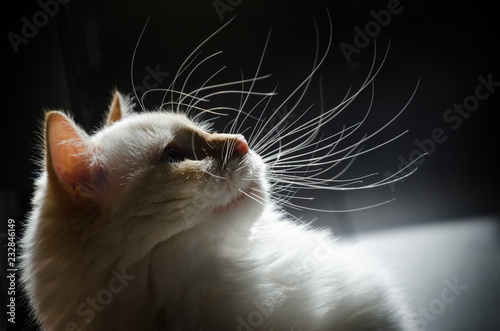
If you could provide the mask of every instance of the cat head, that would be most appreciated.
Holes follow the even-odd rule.
[[[204,127],[182,114],[165,111],[132,113],[130,101],[116,92],[104,126],[93,135],[88,135],[70,118],[61,112],[51,111],[46,114],[45,129],[45,184],[49,206],[62,215],[58,221],[67,223],[81,240],[94,240],[111,245],[126,242],[131,246],[135,243],[142,245],[144,250],[183,232],[204,233],[211,236],[222,236],[229,231],[248,231],[252,222],[262,213],[268,193],[264,175],[265,167],[262,161],[250,148],[242,135],[210,132]]]

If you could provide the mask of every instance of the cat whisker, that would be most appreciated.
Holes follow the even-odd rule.
[[[247,155],[244,155],[238,164],[236,165],[235,172],[240,171],[245,168],[247,168],[249,167],[248,164],[244,163],[247,157]]]
[[[251,194],[244,191],[245,190],[238,189],[239,192],[252,199],[260,204],[264,205],[266,204],[266,200],[263,198],[262,198],[256,194]]]
[[[299,181],[295,180],[300,177],[293,177],[294,180],[286,180],[285,177],[281,176],[277,178],[271,178],[272,181],[279,182],[284,182],[293,185],[302,189],[315,189],[343,191],[350,190],[358,190],[383,186],[399,181],[409,176],[415,172],[417,168],[414,169],[407,174],[401,175],[404,171],[415,163],[415,161],[404,168],[400,170],[391,176],[374,183],[350,187],[350,186],[364,182],[360,180],[351,181],[345,184],[340,184],[333,186],[327,186],[331,182],[341,182],[337,179],[307,178],[307,182],[303,180]],[[378,173],[372,173],[359,178],[372,177],[378,175]],[[388,180],[393,177],[395,179]],[[419,156],[423,158],[423,155]]]
[[[262,65],[265,53],[267,49],[270,39],[272,31],[272,26],[269,30],[267,38],[262,52],[261,57],[257,66],[256,72],[250,86],[249,92],[252,92],[253,90],[254,85],[257,80],[258,75]],[[233,133],[235,129],[235,126],[238,121],[240,113],[237,113],[237,115],[232,127],[231,128],[229,132]],[[250,94],[248,94],[245,99],[241,104],[239,108],[240,108],[240,110],[244,109],[246,104],[249,99]],[[241,129],[241,124],[240,127]]]
[[[316,145],[312,153],[315,153],[321,150],[331,147],[332,152],[340,142],[345,139],[356,131],[365,121],[371,109],[373,102],[373,97],[374,93],[372,92],[372,97],[369,108],[362,121],[355,124],[351,126],[346,129],[345,127],[339,132],[329,137],[319,140]],[[285,154],[293,153],[299,150],[305,149],[310,147],[310,144],[306,144],[301,146],[294,146],[294,148],[289,149]],[[316,147],[322,143],[327,141],[333,138],[338,135],[340,135],[339,139],[335,142],[327,145],[320,148]],[[283,146],[286,147],[292,143],[298,140],[302,139],[303,135],[307,135],[307,132],[302,135],[288,143]],[[325,157],[331,154],[331,152],[325,153]],[[307,128],[307,125],[305,128],[297,131],[298,132]],[[322,95],[322,89],[320,89],[320,95]],[[329,119],[324,122],[325,123],[329,121]],[[344,134],[345,132],[349,132],[345,135]],[[296,156],[291,157],[296,159]],[[304,154],[311,154],[309,152]],[[328,117],[328,111],[326,115]],[[372,91],[374,87],[372,86]],[[282,161],[284,159],[281,157]],[[319,85],[322,86],[322,84]]]
[[[248,94],[250,95],[269,96],[269,92],[254,92],[239,90],[222,90],[224,91],[219,91],[206,95],[203,99],[214,96],[226,94],[240,94],[244,95]],[[242,110],[230,107],[221,106],[208,109],[201,108],[196,106],[199,102],[205,100],[199,100],[189,105],[189,109],[194,108],[199,110],[203,112],[213,113],[212,109],[224,109],[234,111],[238,114],[242,113]],[[203,113],[195,115],[194,119],[202,115]],[[227,114],[216,113],[214,114],[227,116]],[[236,122],[236,119],[233,119],[232,122]]]
[[[205,172],[211,176],[215,178],[226,180],[228,179],[226,177],[217,175],[207,170],[204,170],[204,172]]]
[[[320,121],[313,119],[289,131],[284,135],[279,137],[280,140],[284,139],[292,135],[304,132],[300,136],[285,144],[285,146],[292,145],[295,149],[291,152],[302,148],[316,136],[312,135],[308,131],[311,127],[315,127],[315,133],[319,131],[320,128],[328,123],[341,113],[369,84],[372,84],[372,96],[368,110],[362,121],[353,126],[354,128],[351,134],[359,128],[365,121],[371,109],[373,102],[374,90],[373,81],[380,70],[389,51],[387,50],[382,63],[374,74],[372,76],[376,61],[376,50],[375,53],[371,68],[365,80],[359,90],[351,96],[349,98],[348,96],[350,88],[343,100],[340,104],[324,113],[322,110],[320,117]],[[320,96],[321,104],[323,104],[323,95],[322,88],[320,88]],[[301,141],[304,137],[308,137],[303,142],[297,145],[294,145],[297,141]],[[319,87],[323,87],[321,83]],[[310,109],[309,107],[306,111]]]
[[[206,109],[199,107],[193,106],[189,104],[182,104],[178,102],[175,102],[174,105],[175,105],[178,107],[182,105],[185,105],[191,107],[189,108],[194,108],[199,110],[203,113],[210,113],[214,115],[223,116],[228,116],[228,114],[224,113],[220,113],[212,110],[217,108],[210,109]],[[170,104],[171,104],[170,100],[169,102],[165,103],[162,104],[161,107],[162,108]],[[196,119],[196,116],[195,117]]]
[[[331,179],[335,180],[344,174],[350,167],[354,162],[357,157],[358,156],[355,156],[350,159],[346,166],[333,177]],[[343,158],[334,163],[323,171],[314,175],[314,176],[318,176],[332,169],[343,161],[345,161],[345,158]],[[362,145],[360,148],[360,152],[363,148],[363,147]],[[351,150],[353,151],[356,149],[354,148]],[[346,153],[347,156],[350,152],[347,155]]]
[[[201,92],[207,90],[214,89],[218,89],[222,87],[234,85],[239,84],[244,84],[244,83],[258,80],[265,79],[272,75],[267,75],[251,79],[243,80],[245,79],[240,80],[223,83],[207,86],[205,85],[226,67],[223,67],[207,79],[201,87],[195,90],[191,91],[188,95],[192,95],[196,96]],[[199,99],[192,105],[195,106],[198,102],[207,100],[207,96],[200,98],[196,98]],[[188,107],[187,112],[188,114],[193,107]],[[237,113],[241,108],[239,109],[235,110]],[[210,96],[216,95],[215,93]],[[192,99],[193,102],[196,99]],[[232,109],[231,107],[227,109]],[[244,91],[243,89],[240,91]],[[200,114],[196,115],[199,116]]]
[[[159,108],[161,109],[164,105],[170,105],[168,104],[175,105],[181,103],[182,105],[183,100],[189,97],[189,98],[197,100],[199,102],[203,101],[204,102],[209,102],[209,100],[208,99],[200,98],[196,96],[189,93],[185,93],[185,92],[172,89],[170,87],[168,88],[156,88],[145,91],[141,98],[141,102],[144,104],[145,97],[149,94],[153,92],[164,92],[162,93],[167,94],[171,93],[174,94],[179,95],[179,97],[180,101],[165,101],[165,98],[163,98]],[[176,111],[179,112],[179,110],[177,107]],[[181,98],[182,95],[182,100]]]
[[[234,170],[236,172],[242,171],[244,169],[249,167],[246,165],[242,165],[244,166],[239,167]]]
[[[196,154],[195,137],[195,133],[193,132],[191,136],[191,149],[193,153],[194,157],[195,160],[199,160]]]
[[[418,167],[416,167],[407,173],[403,175],[404,171],[409,168],[413,166],[419,160],[424,157],[428,155],[428,153],[423,153],[414,160],[400,170],[393,174],[380,181],[380,185],[386,185],[394,183],[406,178],[413,174],[413,173],[417,171]]]
[[[242,84],[249,82],[253,82],[259,80],[266,79],[272,76],[271,74],[267,74],[267,75],[257,77],[249,79],[244,79],[217,84],[208,86],[204,86],[205,84],[201,87],[188,93],[190,95],[194,93],[195,95],[202,91],[213,89],[219,89],[219,88],[233,85]],[[223,67],[213,75],[211,77],[215,76],[218,73],[226,67]],[[247,90],[242,89],[241,91],[251,92],[251,90],[245,91]]]
[[[226,27],[233,21],[234,17],[230,19],[218,29],[198,45],[187,57],[180,66],[171,84],[172,88],[173,89],[178,78],[186,65],[193,56],[196,53],[210,40],[221,31]],[[172,96],[172,101],[174,100],[173,97],[173,93]]]
[[[276,90],[272,91],[274,92],[270,92],[266,95],[261,98],[260,99],[248,112],[243,111],[241,107],[242,107],[242,103],[240,101],[240,105],[236,112],[238,112],[245,115],[245,116],[240,124],[238,129],[237,132],[242,132],[242,125],[244,121],[248,118],[251,118],[255,120],[259,123],[264,113],[264,111],[263,110],[261,113],[258,118],[250,114],[260,105],[260,104],[266,100],[267,100],[267,102],[263,109],[265,110],[271,99],[275,94],[276,96]],[[248,140],[249,145],[253,134],[254,128]],[[236,119],[235,118],[234,123],[236,123]],[[246,130],[250,128],[245,129]]]
[[[201,111],[201,112],[194,116],[192,118],[193,121],[198,121],[205,113],[209,113],[217,115],[228,116],[230,115],[226,113],[218,113],[217,110],[223,110],[235,112],[239,112],[240,110],[239,109],[225,106],[221,106],[219,107],[214,107],[206,109],[205,108],[197,107],[197,109]],[[230,123],[235,122],[233,118],[230,122]],[[223,131],[227,131],[225,130],[229,124],[228,124]],[[244,130],[247,130],[251,128],[248,128]]]
[[[184,91],[188,81],[191,76],[196,70],[198,68],[205,62],[214,57],[222,53],[222,51],[218,51],[206,57],[197,64],[189,73],[185,79],[183,85],[181,89],[181,91]],[[223,70],[224,70],[225,66],[224,67],[217,71],[213,76],[209,78],[209,80],[214,76]],[[181,99],[180,98],[179,102],[182,103],[185,97]],[[189,93],[189,95],[192,95],[192,93]],[[189,109],[187,111],[189,114]]]
[[[339,132],[328,137],[321,139],[316,142],[311,143],[300,147],[301,148],[293,147],[288,149],[284,151],[282,151],[281,155],[277,155],[277,153],[267,154],[261,154],[263,159],[265,163],[272,162],[277,165],[277,160],[278,158],[282,161],[291,159],[296,158],[297,155],[295,154],[291,157],[284,158],[284,156],[294,153],[300,150],[304,150],[314,146],[317,147],[310,151],[300,154],[300,157],[306,156],[310,154],[314,154],[319,151],[328,148],[334,149],[340,141],[344,132],[349,130],[353,127],[350,127],[346,129],[345,128]],[[327,141],[334,138],[340,134],[340,138],[335,142],[319,148],[317,146]],[[283,147],[287,147],[290,143],[286,143]]]
[[[354,180],[350,179],[347,183],[341,184],[337,184],[334,186],[328,186],[327,182],[333,182],[337,180],[321,179],[317,179],[315,182],[313,178],[309,178],[308,180],[304,180],[298,176],[286,177],[282,176],[278,178],[269,179],[277,183],[284,183],[292,185],[294,187],[304,189],[316,189],[339,190],[345,190],[346,187],[354,185],[360,183],[364,182],[361,180]],[[365,177],[373,176],[377,174],[371,174],[368,175],[363,176]],[[350,189],[359,189],[362,187],[353,187]],[[284,179],[289,178],[291,179]]]
[[[348,213],[361,211],[369,209],[374,208],[387,204],[391,203],[397,199],[395,198],[391,198],[393,199],[386,200],[379,203],[372,204],[365,206],[356,208],[344,209],[325,209],[309,207],[295,204],[289,201],[285,202],[286,206],[290,208],[299,210],[301,211],[306,210],[325,213]]]
[[[252,131],[248,140],[248,144],[252,146],[254,145],[254,140],[258,138],[258,134],[256,134],[256,130],[260,130],[263,126],[264,121],[262,118],[269,105],[271,100],[273,96],[277,94],[276,92],[278,85],[276,85],[276,86],[272,93],[270,93],[269,97],[266,103],[263,108],[263,110],[259,116],[259,117],[255,126]],[[262,101],[266,98],[262,98],[261,101]],[[261,102],[259,100],[259,102],[256,106]]]
[[[293,106],[291,110],[284,115],[278,122],[275,127],[279,127],[283,125],[290,115],[298,106],[302,100],[305,94],[314,75],[321,65],[325,59],[329,51],[331,44],[332,40],[331,35],[332,31],[331,20],[330,23],[330,36],[328,45],[326,50],[322,58],[319,63],[317,63],[319,51],[319,33],[316,20],[315,25],[317,38],[316,49],[316,53],[313,65],[313,68],[311,72],[291,93],[274,111],[267,121],[262,125],[261,130],[257,133],[257,137],[261,136],[263,129],[269,125],[271,119],[275,117],[278,112],[290,101],[292,97],[296,95],[299,90],[305,85],[304,89],[298,99]],[[268,132],[261,138],[261,142],[266,140],[270,133]],[[254,148],[258,148],[258,145]]]
[[[182,92],[183,91],[176,91],[171,89],[157,88],[153,88],[155,89],[150,89],[144,92],[142,96],[141,97],[141,104],[144,104],[145,97],[149,94],[155,92],[157,92],[170,93],[170,92],[178,94],[182,96],[184,96],[182,100],[184,100],[185,97],[189,97],[200,101],[204,101],[206,102],[210,100],[199,98],[190,94]],[[172,101],[165,103],[161,104],[159,108],[161,109],[163,105],[173,104],[177,104],[179,102],[173,102]]]
[[[299,167],[301,167],[313,164],[319,166],[338,162],[357,157],[357,156],[368,153],[388,144],[393,141],[396,140],[408,132],[408,129],[398,135],[364,151],[360,151],[352,155],[349,155],[352,151],[358,147],[361,143],[367,140],[367,135],[358,142],[350,146],[343,148],[342,150],[323,155],[315,158],[312,158],[307,161],[311,162],[304,165],[302,164],[303,160],[290,160],[296,156],[293,156],[286,160],[280,159],[280,162],[274,162],[273,167],[277,168],[281,167],[281,164],[288,165],[296,165]],[[332,156],[340,154],[346,152],[345,155],[338,159],[329,160],[321,162],[318,162]]]
[[[256,152],[260,154],[265,158],[265,151],[271,148],[277,142],[281,143],[282,132],[287,132],[288,128],[286,127],[280,127],[279,125],[275,125],[271,130],[269,130],[268,134],[273,133],[273,135],[267,138],[271,143],[267,145],[263,145],[260,147],[255,147]],[[305,110],[290,126],[291,127],[305,115],[312,106],[311,106]],[[303,137],[307,135],[311,136],[310,132],[305,134],[299,138],[294,140],[293,142],[289,142],[282,146],[283,148],[289,145]],[[299,148],[296,145],[295,148]]]
[[[201,87],[189,93],[191,95],[197,96],[209,82],[222,71],[227,67],[224,66],[213,74],[203,83]],[[191,106],[193,103],[194,99],[192,99],[189,106],[186,111],[186,115],[187,113],[188,115],[193,107]],[[204,114],[204,112],[203,112],[202,112],[197,115]],[[204,98],[202,99],[206,100],[208,99]],[[198,101],[194,104],[196,104],[200,101]]]
[[[300,137],[293,140],[294,143],[305,137],[309,137],[301,143],[294,146],[296,150],[303,148],[310,141],[314,138],[315,134],[311,135],[307,130],[314,125],[316,133],[322,125],[323,126],[332,120],[342,112],[369,84],[372,84],[372,96],[368,110],[361,122],[354,126],[353,132],[357,130],[365,121],[370,111],[373,101],[374,91],[374,87],[373,83],[374,79],[378,74],[386,60],[390,46],[390,42],[388,47],[380,65],[374,73],[373,72],[375,68],[376,60],[376,45],[374,48],[374,54],[372,64],[364,82],[358,91],[349,97],[345,96],[343,101],[340,104],[326,112],[321,114],[320,121],[316,119],[311,120],[303,124],[298,127],[288,131],[285,135],[278,137],[281,140],[287,137],[300,132],[304,132]],[[323,105],[323,97],[322,88],[320,88],[320,96],[321,102]],[[287,142],[286,146],[290,145],[293,142]],[[398,113],[395,117],[399,116]],[[292,153],[295,150],[291,150]],[[380,129],[386,128],[384,127]]]
[[[224,169],[228,159],[229,148],[228,147],[228,140],[226,140],[225,142],[224,140],[223,146],[221,150],[221,157],[220,157],[222,161],[222,168]]]
[[[337,184],[334,186],[329,186],[330,183],[338,183],[337,178],[343,174],[349,167],[356,157],[368,153],[381,147],[397,139],[407,132],[406,131],[384,142],[365,150],[360,149],[356,152],[354,152],[360,144],[369,140],[393,122],[406,108],[414,96],[418,87],[419,81],[418,81],[414,91],[405,105],[397,114],[380,128],[371,134],[364,136],[361,140],[354,144],[337,151],[332,148],[337,146],[338,142],[344,139],[343,134],[347,129],[343,129],[340,133],[340,138],[336,141],[321,147],[316,147],[313,152],[307,152],[299,154],[297,161],[297,155],[291,155],[287,157],[283,158],[283,154],[291,153],[297,151],[292,148],[287,151],[280,152],[280,155],[275,162],[271,163],[272,170],[269,171],[280,177],[269,176],[269,180],[278,183],[290,185],[304,189],[348,190],[355,190],[378,187],[378,186],[387,185],[405,178],[413,173],[416,169],[405,174],[406,169],[416,162],[416,159],[408,166],[387,178],[368,184],[363,184],[362,180],[352,180],[344,184]],[[322,175],[340,162],[350,160],[349,164],[336,176],[329,179],[317,178],[321,173]],[[327,148],[331,148],[328,152],[317,157],[311,157],[307,163],[303,163],[304,156],[311,155]],[[309,175],[306,179],[297,175],[302,168],[306,168],[305,172]],[[353,129],[347,132],[349,134],[359,128],[359,124],[349,127]],[[343,154],[342,158],[328,159],[330,157],[339,155]],[[324,165],[330,165],[327,169],[317,168]],[[294,175],[287,175],[286,173],[294,170]],[[370,208],[381,204],[376,204],[366,208]],[[376,175],[375,173],[365,177],[370,177]],[[359,123],[363,123],[366,118],[365,114],[365,118]],[[270,156],[268,156],[266,161],[269,161]],[[278,168],[283,168],[282,172]],[[302,145],[301,149],[306,148]],[[311,144],[305,146],[313,146]]]
[[[179,77],[191,66],[202,52],[201,51],[197,53],[199,54],[194,55],[192,59],[189,62],[184,68],[179,68],[179,69],[175,76],[173,80],[166,91],[165,92],[161,102],[163,104],[167,98],[169,91],[171,96],[170,101],[172,104],[174,101],[174,96],[172,92],[174,89],[174,84]],[[181,90],[183,92],[184,92],[182,88]]]
[[[149,15],[136,43],[133,53],[131,61],[130,72],[130,77],[134,93],[136,100],[138,100],[139,104],[140,105],[142,110],[145,110],[144,104],[140,102],[138,97],[137,90],[135,87],[134,78],[134,67],[135,59],[137,52],[137,50],[145,30],[149,22],[150,18]]]

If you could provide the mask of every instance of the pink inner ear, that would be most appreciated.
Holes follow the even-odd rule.
[[[121,104],[120,100],[120,96],[118,92],[119,91],[116,91],[113,98],[112,104],[111,104],[108,116],[106,123],[106,126],[108,126],[119,120],[123,117]]]
[[[48,166],[52,166],[56,174],[61,181],[68,185],[74,190],[78,184],[82,184],[86,181],[90,179],[90,172],[88,158],[89,149],[85,138],[83,138],[74,125],[64,114],[54,112],[47,115],[47,125],[48,135],[47,146],[49,155]]]

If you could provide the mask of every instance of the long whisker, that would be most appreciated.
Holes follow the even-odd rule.
[[[148,17],[144,26],[140,34],[137,42],[135,46],[131,61],[130,74],[131,72],[131,82],[135,97],[141,107],[142,110],[145,110],[144,105],[144,104],[140,102],[138,97],[137,90],[135,87],[134,78],[134,67],[135,59],[138,47],[148,23],[149,23],[150,17]]]
[[[172,89],[174,89],[175,83],[187,62],[189,62],[189,61],[194,54],[198,52],[204,45],[216,35],[226,27],[233,21],[234,17],[232,17],[232,18],[213,33],[197,46],[188,56],[183,62],[179,68],[172,82]],[[172,95],[172,102],[173,100],[173,93]]]
[[[261,204],[265,206],[266,204],[266,203],[265,199],[259,197],[258,195],[250,194],[240,189],[238,189],[238,191],[248,197]]]
[[[272,28],[272,26],[269,31],[261,57],[259,61],[254,77],[258,77],[260,70],[269,41],[271,36]],[[239,117],[239,113],[238,113],[232,127],[231,128],[229,132],[232,133],[234,132],[235,126],[238,121]],[[245,106],[249,98],[250,94],[251,93],[249,93],[243,102],[243,103],[240,107],[240,109],[244,109]],[[252,80],[249,92],[252,92],[256,81],[256,79]]]
[[[217,52],[208,56],[199,62],[189,73],[185,79],[183,85],[181,89],[181,91],[184,91],[187,83],[189,80],[191,76],[196,70],[198,68],[205,62],[214,57],[222,53],[222,51],[218,51],[220,52]],[[186,96],[179,100],[180,104],[181,103],[183,102],[186,97]],[[188,95],[192,95],[192,93],[191,93]]]
[[[387,59],[391,42],[387,46],[385,53],[379,51],[374,38],[373,58],[367,74],[354,87],[350,86],[340,102],[334,107],[324,107],[323,76],[319,77],[319,114],[314,118],[304,116],[318,107],[314,104],[303,106],[303,101],[316,75],[326,59],[333,45],[333,25],[328,9],[329,41],[320,48],[320,36],[318,22],[314,19],[316,38],[314,60],[308,72],[285,98],[279,100],[276,107],[270,104],[277,92],[278,83],[272,92],[261,92],[258,82],[271,76],[261,74],[263,61],[271,39],[272,26],[269,30],[257,67],[250,78],[245,78],[242,71],[238,80],[221,83],[217,81],[225,66],[204,78],[204,83],[188,93],[188,82],[205,65],[221,53],[220,51],[201,58],[201,50],[204,45],[230,23],[232,19],[207,38],[188,55],[179,68],[170,86],[166,89],[154,89],[144,92],[139,102],[144,110],[144,96],[154,92],[164,92],[164,96],[171,95],[171,101],[161,103],[161,108],[168,107],[180,112],[181,108],[196,122],[205,115],[227,116],[231,113],[236,113],[233,118],[223,121],[228,134],[250,132],[247,142],[267,166],[265,178],[272,192],[271,199],[281,208],[326,212],[350,212],[363,210],[391,203],[393,199],[354,209],[337,210],[314,208],[300,203],[315,199],[309,196],[299,196],[297,192],[311,192],[311,190],[348,191],[365,189],[388,185],[406,178],[416,171],[416,163],[425,153],[388,177],[372,171],[368,174],[351,176],[347,172],[357,158],[377,150],[406,134],[407,130],[381,142],[377,141],[378,135],[396,120],[407,108],[415,96],[420,83],[420,77],[405,104],[380,126],[362,133],[371,114],[375,101],[375,81]],[[235,165],[232,155],[237,141],[233,139],[226,139],[223,144],[218,157],[223,169],[230,167],[234,172],[251,173],[251,154],[245,156]],[[327,124],[335,122],[347,108],[351,107],[359,96],[366,94],[370,97],[358,120],[340,124],[340,131],[326,135],[322,130]],[[239,189],[240,193],[263,205],[268,204],[258,188],[243,191]],[[229,95],[240,100],[230,106],[210,104]],[[135,48],[131,68],[132,72],[136,52],[146,26],[144,26]],[[215,178],[229,180],[225,176],[205,171]],[[195,142],[193,138],[190,145],[197,160]],[[249,177],[242,180],[253,181],[257,179]],[[174,87],[181,85],[180,91]],[[130,77],[133,83],[133,71]],[[138,100],[137,91],[133,90]],[[299,113],[299,106],[304,110]],[[254,125],[247,124],[254,121]]]
[[[325,60],[331,46],[332,39],[331,37],[332,33],[332,29],[331,20],[330,21],[330,37],[327,49],[324,54],[319,63],[317,63],[319,51],[319,35],[317,23],[318,22],[314,21],[316,30],[317,40],[317,46],[315,58],[312,71],[280,105],[276,108],[274,112],[271,116],[263,126],[264,129],[269,123],[270,119],[274,117],[305,84],[305,86],[302,93],[297,101],[293,106],[291,110],[280,120],[276,126],[280,126],[286,121],[289,116],[298,106],[302,100],[314,75]],[[268,137],[269,133],[266,133],[261,141],[265,141]],[[259,137],[262,133],[262,129],[257,135]]]
[[[375,67],[376,59],[376,45],[375,47],[374,54],[374,58],[370,69],[367,75],[365,80],[359,90],[350,97],[343,100],[340,104],[321,115],[326,118],[322,120],[321,125],[325,125],[332,120],[342,112],[368,85],[373,83],[373,81],[381,69],[383,64],[384,64],[388,53],[388,48],[385,54],[381,64],[375,72],[376,73],[372,74]],[[284,135],[278,138],[280,139],[284,139],[293,134],[307,130],[312,126],[318,128],[317,120],[313,119],[298,127],[293,130],[291,130]],[[305,139],[302,144],[296,145],[296,149],[298,149],[304,145],[309,141]],[[371,106],[370,106],[365,118],[367,117]],[[302,135],[307,135],[307,131],[306,133]],[[360,123],[364,122],[364,120]],[[372,89],[373,91],[373,84]],[[373,99],[373,92],[372,97]]]
[[[370,205],[357,208],[345,209],[341,210],[337,209],[323,209],[317,208],[307,207],[303,205],[296,205],[288,201],[286,204],[287,206],[292,208],[295,207],[300,210],[306,210],[318,212],[329,213],[347,213],[360,211],[378,207],[384,205],[388,204],[396,200],[396,198],[393,198],[379,203],[373,204]]]

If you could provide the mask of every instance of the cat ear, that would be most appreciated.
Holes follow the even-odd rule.
[[[114,122],[118,121],[127,116],[127,103],[121,94],[116,90],[115,90],[112,102],[110,106],[106,122],[106,126],[111,126]]]
[[[88,136],[69,118],[61,112],[52,111],[46,114],[45,131],[46,158],[49,180],[61,185],[69,192],[77,197],[82,193],[82,188],[89,184],[91,180],[91,169],[90,165],[91,147],[88,141]]]

